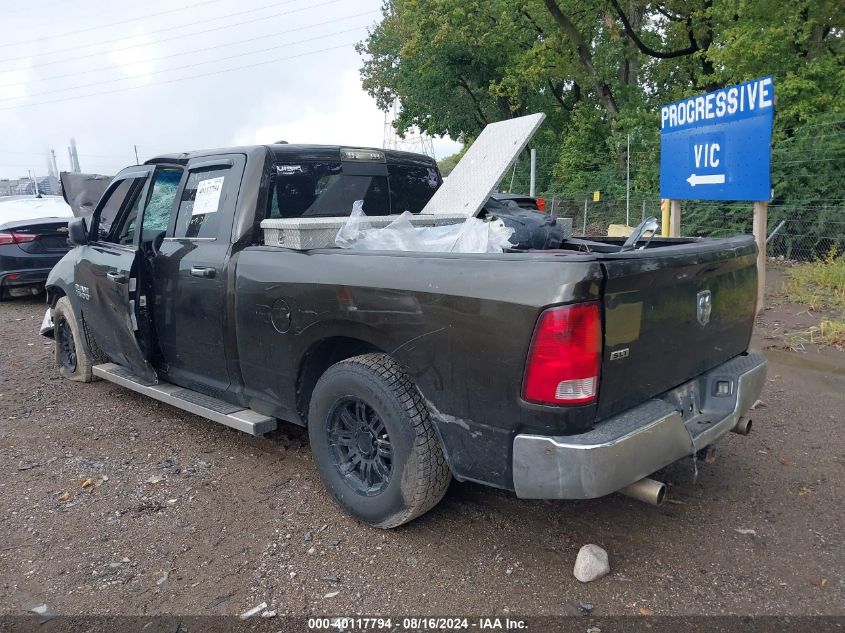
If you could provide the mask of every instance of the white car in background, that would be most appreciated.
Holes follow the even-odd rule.
[[[0,300],[13,296],[24,296],[38,294],[42,289],[49,272],[70,248],[67,239],[67,223],[74,215],[69,205],[59,196],[11,196],[0,198]]]

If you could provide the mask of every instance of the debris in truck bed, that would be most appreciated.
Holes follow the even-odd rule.
[[[338,232],[335,242],[339,247],[355,250],[393,250],[423,252],[466,253],[500,253],[513,245],[508,241],[515,231],[498,219],[487,221],[474,218],[469,218],[458,224],[429,227],[418,227],[413,225],[413,215],[405,212],[383,228],[372,228],[363,210],[361,201],[357,201],[348,220]]]

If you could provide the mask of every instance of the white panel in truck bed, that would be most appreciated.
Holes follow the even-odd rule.
[[[545,118],[545,114],[539,113],[487,125],[421,212],[425,214],[447,214],[462,213],[469,217],[475,216],[488,199],[493,190],[516,160]]]

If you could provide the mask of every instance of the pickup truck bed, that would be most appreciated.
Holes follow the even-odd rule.
[[[224,423],[241,418],[248,433],[270,430],[277,419],[308,426],[321,475],[338,502],[354,516],[383,527],[398,525],[427,510],[444,494],[449,475],[506,489],[529,498],[590,498],[620,490],[675,460],[694,454],[734,428],[762,389],[766,361],[748,352],[756,298],[756,247],[752,238],[650,240],[644,249],[620,251],[621,241],[565,241],[550,250],[476,254],[357,251],[337,249],[292,250],[263,244],[259,225],[275,207],[286,208],[291,185],[280,176],[324,170],[345,187],[359,186],[341,179],[369,178],[368,196],[383,176],[394,200],[415,198],[399,192],[404,168],[432,181],[433,160],[389,151],[377,163],[337,161],[338,148],[286,145],[239,148],[162,157],[118,175],[87,226],[70,226],[77,247],[52,271],[48,284],[53,320],[74,325],[81,366],[72,372],[58,353],[64,374],[84,380],[95,374]],[[163,208],[155,196],[163,172],[178,180],[167,222],[148,229],[143,209]],[[191,235],[197,216],[191,209],[211,186],[220,188],[212,233]],[[128,194],[105,233],[102,218],[122,181]],[[122,245],[119,238],[134,207],[139,229]],[[57,346],[68,342],[57,322]],[[136,189],[143,202],[129,202]]]

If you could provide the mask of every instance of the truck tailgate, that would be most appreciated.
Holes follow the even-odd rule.
[[[638,251],[600,255],[606,278],[604,297],[604,350],[599,391],[597,418],[602,419],[631,407],[681,384],[745,351],[749,343],[754,321],[757,279],[756,274],[756,246],[751,236],[738,237],[665,246]]]

